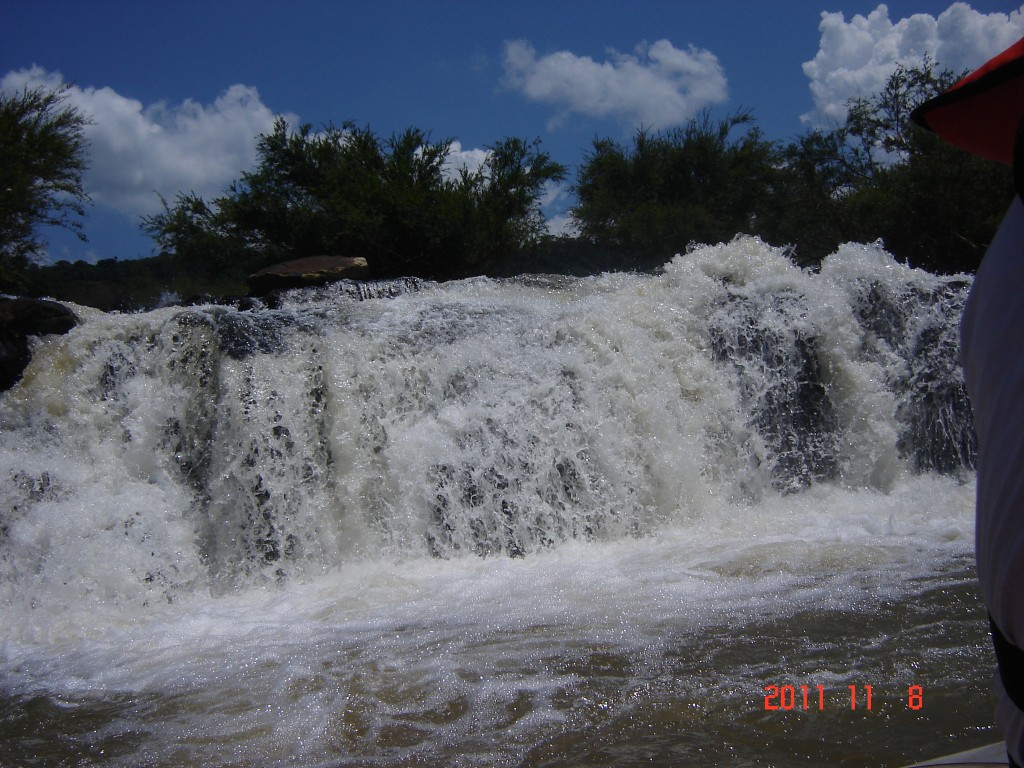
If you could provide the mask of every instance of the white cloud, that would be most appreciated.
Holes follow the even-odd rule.
[[[575,220],[571,217],[569,210],[575,201],[571,183],[564,181],[550,181],[545,183],[541,193],[539,201],[542,213],[545,218],[548,233],[555,236],[579,234]]]
[[[147,105],[121,95],[107,86],[102,88],[71,86],[68,101],[93,121],[86,129],[89,167],[84,176],[84,185],[94,202],[132,216],[154,213],[161,209],[157,191],[172,201],[177,193],[193,191],[208,198],[222,193],[230,182],[255,165],[257,135],[271,131],[275,115],[261,100],[256,88],[233,84],[211,104],[204,105],[189,99],[173,107],[163,102]],[[0,91],[9,92],[40,86],[59,88],[64,82],[61,74],[36,67],[10,72],[0,80]]]
[[[452,141],[449,151],[444,164],[443,173],[449,178],[457,179],[463,168],[470,173],[477,172],[490,154],[489,150],[478,148],[463,150],[460,141]]]
[[[549,235],[556,237],[564,236],[571,237],[575,237],[580,234],[578,225],[569,213],[562,213],[551,217],[546,220],[546,228]]]
[[[847,22],[842,13],[823,12],[821,16],[819,49],[814,59],[803,64],[803,71],[810,80],[810,88],[818,114],[804,114],[805,123],[821,117],[833,121],[845,120],[847,100],[860,96],[869,97],[878,92],[898,63],[912,65],[920,62],[927,53],[942,67],[959,72],[977,67],[1024,36],[1024,6],[1009,13],[981,14],[962,2],[955,2],[937,17],[926,14],[917,14],[892,22],[886,5],[882,4],[866,16],[855,15]]]
[[[641,44],[633,55],[609,51],[610,60],[601,62],[563,50],[540,57],[528,42],[521,40],[505,42],[504,83],[532,100],[553,105],[559,110],[551,125],[556,125],[572,113],[601,118],[611,117],[656,129],[683,123],[704,107],[727,100],[727,79],[715,55],[708,51],[689,46],[687,50],[678,50],[667,40],[661,39],[651,45]]]
[[[570,183],[563,181],[547,181],[544,185],[541,191],[539,202],[542,208],[549,210],[556,208],[560,206],[564,208],[568,201],[573,200]]]

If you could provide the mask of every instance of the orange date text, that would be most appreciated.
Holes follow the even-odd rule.
[[[827,691],[823,685],[764,685],[764,707],[765,711],[822,711],[827,708],[845,707],[851,710],[872,711],[877,705],[874,687],[870,685],[848,685],[845,691]],[[917,711],[923,709],[924,697],[923,686],[910,684],[903,699],[906,708]]]

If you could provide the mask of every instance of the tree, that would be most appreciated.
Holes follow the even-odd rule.
[[[793,246],[796,260],[802,264],[814,264],[834,251],[847,238],[846,223],[841,204],[842,197],[852,189],[855,176],[846,161],[843,135],[838,131],[827,132],[814,130],[801,135],[779,152],[778,161],[773,168],[769,195],[757,224],[756,233],[768,242]]]
[[[731,239],[739,232],[751,232],[756,224],[768,190],[775,158],[775,147],[761,136],[748,112],[739,112],[715,124],[706,112],[683,127],[655,135],[642,128],[637,131],[629,149],[610,139],[595,140],[593,149],[580,168],[575,189],[579,201],[572,214],[584,238],[599,246],[644,259],[663,260],[694,242],[717,242]],[[740,138],[730,141],[730,134],[739,126],[749,126]]]
[[[546,232],[546,223],[541,210],[540,201],[545,185],[565,179],[565,167],[552,161],[549,155],[541,151],[539,138],[529,142],[512,136],[490,146],[484,164],[474,174],[464,173],[461,178],[462,188],[471,195],[467,211],[471,238],[467,251],[467,267],[474,267],[481,272],[492,273],[540,241]]]
[[[26,89],[14,94],[0,93],[0,286],[15,290],[22,287],[24,271],[32,259],[40,255],[46,244],[38,233],[41,226],[54,226],[66,228],[85,240],[79,219],[89,198],[82,187],[82,175],[86,166],[84,156],[86,144],[84,129],[90,121],[74,107],[66,103],[69,85],[55,91],[42,88]]]
[[[1014,193],[1010,169],[957,149],[910,121],[910,113],[920,104],[947,89],[962,76],[945,69],[940,71],[929,57],[918,66],[899,65],[878,94],[868,99],[851,100],[844,130],[850,140],[852,165],[858,169],[862,178],[855,192],[843,200],[853,239],[864,240],[881,237],[892,254],[914,266],[940,272],[973,271],[978,266]]]
[[[850,141],[849,165],[860,169],[865,177],[881,172],[896,163],[908,161],[914,157],[933,148],[933,136],[912,122],[910,113],[920,104],[946,90],[962,77],[947,69],[937,71],[935,62],[927,54],[919,65],[898,64],[879,92],[871,97],[856,97],[847,102],[847,116],[842,131]]]
[[[949,70],[939,70],[929,57],[918,65],[898,65],[877,94],[848,101],[846,121],[829,131],[810,131],[784,149],[773,183],[771,213],[763,222],[762,236],[769,241],[796,245],[798,259],[805,263],[820,260],[844,241],[870,242],[880,238],[896,259],[937,272],[973,271],[978,266],[1014,192],[1009,169],[954,148],[909,120],[915,107],[946,89],[960,78]]]
[[[207,203],[194,195],[179,195],[174,207],[165,204],[163,213],[144,219],[143,225],[165,251],[174,252],[192,264],[220,269],[249,269],[287,258],[324,254],[365,256],[377,277],[411,275],[442,279],[486,272],[535,240],[543,226],[538,204],[545,182],[562,178],[565,170],[539,150],[539,143],[507,138],[490,149],[481,169],[453,174],[446,168],[452,141],[433,142],[427,133],[413,127],[382,141],[370,128],[347,123],[341,128],[328,127],[315,134],[309,124],[293,131],[279,118],[271,132],[258,138],[258,166],[233,183],[225,195]]]

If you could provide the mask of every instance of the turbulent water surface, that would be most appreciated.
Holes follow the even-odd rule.
[[[876,246],[846,246],[810,274],[754,238],[679,255],[658,275],[348,285],[291,294],[279,309],[167,308],[131,316],[90,313],[71,334],[42,342],[22,382],[0,400],[0,765],[153,766],[705,766],[895,765],[992,741],[989,643],[972,567],[974,434],[957,362],[956,325],[970,279],[938,278],[897,265]]]

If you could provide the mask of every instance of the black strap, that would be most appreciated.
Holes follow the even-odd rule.
[[[1001,632],[990,615],[989,619],[998,667],[999,674],[1005,691],[1017,708],[1024,712],[1024,651],[1011,643]]]

